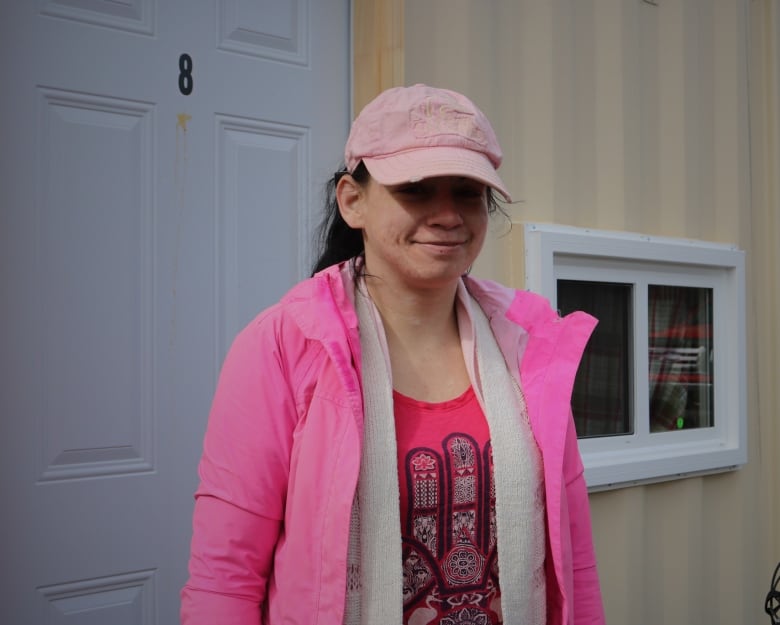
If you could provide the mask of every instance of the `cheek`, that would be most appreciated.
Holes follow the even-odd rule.
[[[401,237],[403,232],[408,228],[402,217],[395,215],[389,211],[374,213],[367,224],[365,229],[372,238],[377,241],[390,242],[395,241]]]
[[[398,227],[392,220],[388,219],[384,216],[378,217],[374,216],[366,222],[363,229],[363,239],[365,248],[371,252],[386,255],[396,248],[400,239]]]
[[[484,241],[487,232],[489,217],[486,212],[479,215],[475,215],[471,225],[471,230],[474,235],[475,240],[480,242]]]
[[[484,247],[485,242],[486,238],[484,230],[479,236],[475,236],[474,244],[472,248],[472,254],[471,262],[473,263],[476,259],[481,253]]]

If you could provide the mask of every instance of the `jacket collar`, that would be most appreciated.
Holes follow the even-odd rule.
[[[325,269],[313,277],[296,285],[282,300],[306,337],[326,344],[339,343],[346,338],[352,351],[359,360],[358,322],[354,304],[354,293],[352,273],[348,261]],[[476,299],[488,318],[503,353],[509,364],[515,357],[520,362],[528,344],[529,335],[555,335],[562,329],[559,325],[561,319],[545,299],[531,292],[512,289],[492,281],[464,276],[460,289],[464,288]],[[596,321],[582,313],[574,313],[566,321],[574,322],[588,335]]]

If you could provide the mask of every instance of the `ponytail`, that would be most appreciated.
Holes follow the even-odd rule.
[[[317,232],[317,247],[318,259],[313,267],[312,275],[329,266],[348,260],[353,260],[363,255],[364,247],[362,230],[351,228],[342,218],[336,197],[336,187],[339,179],[348,172],[344,170],[336,173],[327,183],[325,189],[325,213]],[[365,185],[368,181],[370,176],[362,161],[351,175],[359,185]]]

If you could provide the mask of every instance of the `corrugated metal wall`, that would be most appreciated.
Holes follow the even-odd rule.
[[[778,286],[780,147],[778,140],[780,6],[776,0],[430,0],[355,0],[356,105],[360,106],[376,90],[394,83],[426,82],[463,91],[476,100],[494,122],[506,154],[503,176],[520,202],[511,207],[512,222],[535,221],[733,243],[747,251],[749,465],[736,472],[592,494],[595,534],[609,623],[613,625],[742,625],[769,622],[762,606],[780,550],[778,386],[780,290]],[[522,227],[497,224],[495,236],[475,272],[522,287]],[[376,15],[392,16],[393,23],[378,23]]]

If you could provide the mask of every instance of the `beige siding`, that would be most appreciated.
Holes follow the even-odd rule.
[[[380,85],[425,82],[463,91],[476,100],[494,122],[505,152],[504,178],[518,202],[510,207],[513,230],[500,223],[475,272],[523,287],[523,220],[733,243],[747,252],[749,465],[736,472],[618,490],[591,495],[595,537],[610,625],[727,625],[769,622],[762,608],[775,564],[780,560],[780,428],[778,424],[780,331],[779,247],[780,243],[780,6],[774,0],[658,0],[657,6],[641,0],[430,0],[410,2],[358,0],[354,9],[366,5],[404,20],[395,32],[393,77]],[[381,87],[359,63],[355,75],[356,85],[374,83],[362,92],[363,102]],[[356,20],[355,28],[362,38],[378,26]]]
[[[757,488],[768,498],[766,516],[761,526],[767,533],[765,552],[775,560],[780,559],[780,406],[780,252],[780,116],[780,4],[771,0],[751,3],[750,24],[750,92],[752,209],[750,213],[752,250],[749,302],[752,306],[750,345],[753,349],[752,409],[759,417],[754,427],[754,434],[757,439],[756,462],[761,465]]]

